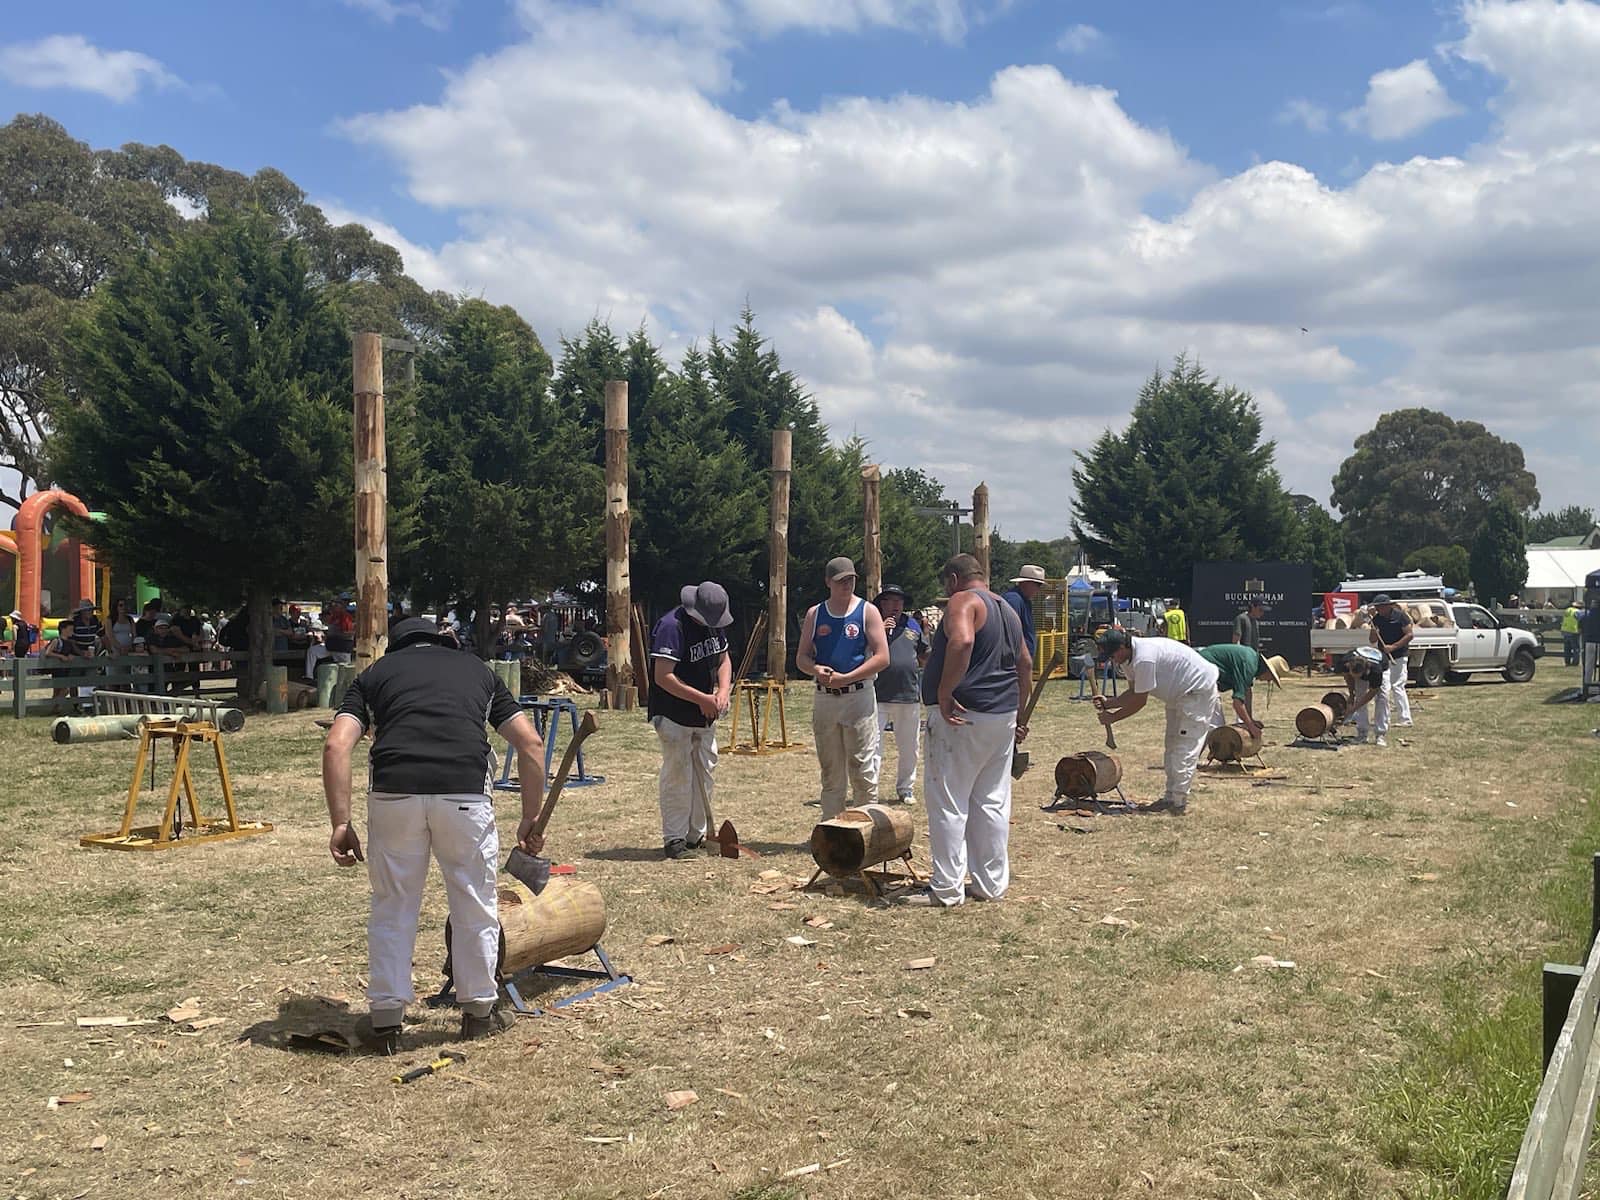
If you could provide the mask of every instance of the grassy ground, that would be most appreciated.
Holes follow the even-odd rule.
[[[722,759],[717,807],[765,857],[660,861],[654,798],[655,741],[641,717],[604,713],[588,761],[608,782],[569,794],[551,832],[551,850],[605,892],[611,957],[641,985],[471,1047],[467,1064],[400,1090],[389,1083],[395,1061],[279,1049],[283,1030],[353,1023],[363,1006],[365,875],[331,866],[317,772],[320,734],[306,714],[254,719],[227,743],[243,816],[276,822],[268,836],[155,855],[79,850],[77,835],[114,826],[132,759],[131,743],[54,747],[43,721],[0,724],[9,770],[0,795],[8,836],[0,860],[0,1178],[15,1196],[477,1195],[831,1197],[1349,1197],[1495,1194],[1537,1081],[1537,962],[1581,952],[1588,850],[1595,842],[1594,709],[1543,703],[1575,674],[1544,659],[1535,684],[1478,683],[1418,697],[1416,728],[1395,731],[1392,748],[1266,749],[1274,787],[1208,776],[1184,818],[1047,815],[1055,757],[1102,742],[1075,684],[1052,684],[1034,720],[1034,768],[1017,787],[1009,900],[944,913],[875,907],[859,896],[767,892],[762,870],[804,879],[817,769],[809,753]],[[1117,727],[1130,794],[1158,796],[1161,716],[1151,711]],[[191,1034],[165,1023],[122,1030],[75,1029],[76,1016],[155,1017],[190,996],[222,1024]],[[419,991],[432,989],[442,951],[443,898],[434,881],[415,962]],[[1294,710],[1329,686],[1299,680],[1271,704],[1269,738],[1287,742]],[[455,1017],[417,1008],[406,1066],[452,1035]],[[808,695],[791,688],[790,726],[807,730]],[[684,1088],[700,1101],[670,1112],[663,1093]],[[515,820],[511,797],[500,802],[503,833]]]

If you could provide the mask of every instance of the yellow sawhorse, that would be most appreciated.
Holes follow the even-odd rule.
[[[768,679],[755,681],[741,680],[732,706],[732,726],[729,752],[734,754],[763,755],[805,748],[803,743],[789,741],[787,734],[786,711],[784,701],[786,687],[783,681]],[[741,710],[747,711],[750,741],[740,743]],[[775,709],[777,715],[779,730],[779,741],[771,741],[771,721]]]
[[[140,742],[120,830],[80,837],[80,845],[112,849],[153,851],[249,836],[273,831],[273,825],[265,822],[239,822],[220,730],[211,722],[159,719],[144,722],[140,727]],[[158,825],[137,827],[132,824],[143,778],[157,742],[170,742],[174,745],[173,768],[162,819]],[[190,764],[192,746],[199,741],[213,746],[226,810],[226,818],[205,820],[200,816]],[[180,788],[187,803],[189,820],[187,826],[177,825]]]

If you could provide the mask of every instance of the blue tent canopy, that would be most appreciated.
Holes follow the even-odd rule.
[[[1068,590],[1076,592],[1087,591],[1092,591],[1093,587],[1088,581],[1080,577],[1071,582],[1068,586]]]

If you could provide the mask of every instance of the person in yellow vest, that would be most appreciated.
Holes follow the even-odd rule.
[[[1186,617],[1181,607],[1181,601],[1175,597],[1168,605],[1164,616],[1167,637],[1188,644],[1189,638]]]
[[[1577,666],[1580,662],[1580,626],[1579,622],[1580,610],[1574,599],[1565,609],[1560,628],[1562,636],[1564,666]]]

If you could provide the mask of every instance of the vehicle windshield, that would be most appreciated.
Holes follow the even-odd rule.
[[[1107,593],[1070,592],[1068,596],[1068,613],[1072,628],[1096,627],[1112,624],[1112,597]]]

